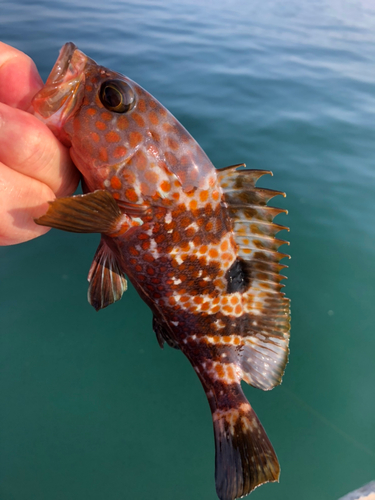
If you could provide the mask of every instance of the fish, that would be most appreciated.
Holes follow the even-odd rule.
[[[288,360],[290,327],[290,302],[283,292],[281,259],[289,256],[279,251],[279,247],[287,242],[276,237],[277,232],[289,229],[273,221],[275,217],[286,210],[269,206],[268,201],[283,192],[256,187],[258,179],[271,171],[247,169],[244,163],[217,170],[200,146],[172,114],[150,94],[128,77],[99,65],[70,42],[63,46],[45,85],[33,99],[34,114],[48,126],[62,143],[70,149],[71,158],[81,174],[83,194],[51,201],[47,213],[36,220],[37,224],[77,233],[100,233],[101,238],[88,275],[88,300],[97,311],[119,300],[125,291],[128,278],[153,314],[153,329],[161,348],[165,344],[180,350],[188,359],[200,380],[208,400],[213,420],[215,447],[215,477],[217,497],[221,500],[232,500],[245,496],[262,483],[279,481],[280,466],[271,442],[241,387],[241,380],[254,387],[267,391],[280,384]]]

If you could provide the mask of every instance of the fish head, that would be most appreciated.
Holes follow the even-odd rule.
[[[203,188],[208,181],[206,176],[213,173],[214,167],[202,149],[175,117],[151,95],[135,82],[123,75],[99,65],[82,52],[72,43],[67,43],[63,47],[45,85],[33,99],[34,112],[54,133],[63,144],[70,148],[71,157],[84,178],[88,190],[105,189],[110,190],[115,197],[138,203],[150,202],[168,197],[168,186],[175,185],[188,192],[197,188]]]

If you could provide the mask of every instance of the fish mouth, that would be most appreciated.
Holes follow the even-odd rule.
[[[64,44],[61,50],[58,58],[47,80],[45,85],[34,97],[32,103],[35,115],[55,131],[59,129],[63,126],[67,119],[79,106],[82,101],[85,77],[85,67],[89,58],[83,53],[71,42]]]

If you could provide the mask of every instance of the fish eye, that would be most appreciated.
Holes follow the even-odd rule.
[[[126,113],[134,107],[135,103],[135,94],[132,88],[125,81],[113,79],[103,82],[100,88],[99,95],[100,100],[105,107],[109,110],[118,113]]]

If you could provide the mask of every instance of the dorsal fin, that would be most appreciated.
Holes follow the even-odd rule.
[[[288,211],[267,206],[267,202],[275,196],[285,194],[278,191],[255,187],[257,180],[264,174],[273,174],[268,171],[244,169],[245,165],[241,164],[218,171],[218,178],[224,194],[224,198],[232,224],[234,238],[237,245],[238,256],[227,273],[227,293],[241,292],[249,319],[243,326],[244,330],[242,334],[243,342],[240,353],[243,379],[248,383],[265,391],[280,383],[287,361],[290,324],[290,302],[281,291],[283,285],[279,282],[286,277],[278,273],[287,266],[280,264],[280,260],[290,256],[278,251],[279,247],[289,242],[276,238],[277,233],[288,228],[274,223],[273,220],[279,213]]]
[[[228,207],[228,212],[232,220],[232,224],[235,240],[239,248],[239,255],[247,261],[254,260],[277,263],[283,258],[289,256],[278,251],[278,247],[284,244],[290,244],[286,241],[277,239],[275,235],[282,230],[289,230],[288,228],[274,223],[273,219],[280,213],[287,213],[286,209],[279,209],[265,204],[275,196],[280,195],[286,196],[284,192],[255,187],[256,181],[264,174],[273,174],[269,171],[260,170],[240,169],[246,164],[239,164],[218,171],[218,178],[224,193],[224,199]]]

